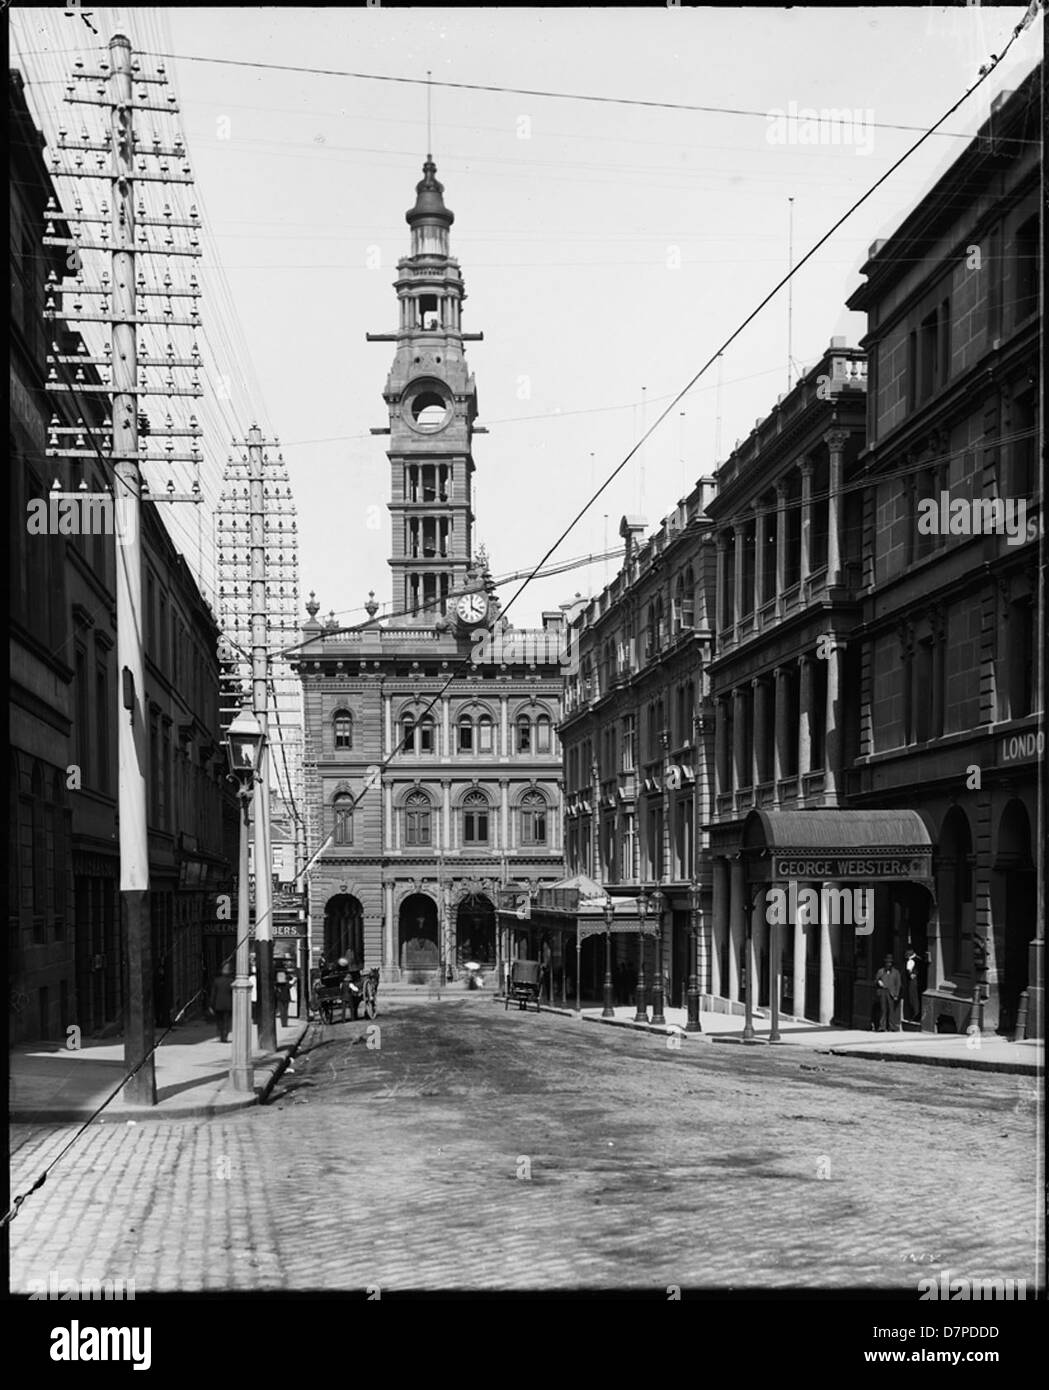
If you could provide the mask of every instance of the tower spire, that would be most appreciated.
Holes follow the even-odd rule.
[[[427,103],[426,107],[427,113],[427,161],[432,163],[433,159],[432,152],[433,148],[431,130],[431,86],[432,74],[431,70],[427,70]]]

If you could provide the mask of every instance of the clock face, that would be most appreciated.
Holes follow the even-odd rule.
[[[472,593],[464,596],[457,601],[456,610],[460,618],[467,623],[478,623],[487,615],[488,605],[486,597],[480,593]]]

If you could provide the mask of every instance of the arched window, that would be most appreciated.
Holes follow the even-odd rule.
[[[551,728],[551,720],[546,714],[540,714],[536,720],[535,735],[535,751],[540,754],[547,754],[552,751]]]
[[[539,791],[530,791],[521,799],[521,845],[536,846],[547,844],[547,805],[545,797]]]
[[[406,796],[404,812],[404,843],[409,846],[429,846],[431,842],[431,805],[428,796],[420,790],[414,790]]]
[[[333,800],[334,840],[335,845],[353,845],[353,799],[350,795],[343,793],[335,796]]]
[[[477,727],[478,737],[478,752],[491,754],[493,750],[493,728],[491,718],[486,714],[482,714],[479,719]]]
[[[352,717],[347,711],[338,711],[333,718],[334,746],[336,750],[347,749],[353,749],[353,724]]]
[[[648,614],[646,652],[646,659],[650,659],[657,650],[657,620],[655,604],[650,604]]]
[[[420,720],[418,727],[419,741],[419,752],[423,754],[432,754],[435,750],[435,727],[433,717],[426,716]]]
[[[472,753],[474,749],[474,729],[473,720],[465,715],[459,718],[458,727],[458,748],[460,753]]]
[[[532,727],[530,718],[526,715],[521,715],[517,718],[516,725],[517,753],[530,753],[532,749]]]
[[[489,801],[483,792],[475,790],[466,794],[463,803],[463,844],[471,846],[487,845],[489,841]]]
[[[402,717],[401,726],[402,737],[401,742],[401,751],[405,753],[415,753],[415,734],[416,722],[413,714],[406,714]]]

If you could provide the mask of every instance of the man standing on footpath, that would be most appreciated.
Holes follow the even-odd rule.
[[[899,1031],[900,1025],[898,1012],[902,985],[900,972],[895,968],[892,955],[886,955],[882,966],[875,978],[875,983],[878,990],[879,1012],[877,1031]]]
[[[228,1042],[231,1024],[233,979],[231,962],[227,962],[222,965],[220,973],[213,981],[211,988],[209,1002],[215,1015],[218,1032],[218,1040],[223,1043]]]

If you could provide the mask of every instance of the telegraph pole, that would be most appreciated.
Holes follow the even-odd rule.
[[[120,891],[126,927],[128,983],[128,1006],[124,1037],[124,1071],[137,1069],[124,1090],[129,1101],[145,1105],[156,1105],[153,1014],[152,948],[149,902],[149,869],[146,794],[148,760],[142,622],[141,477],[138,459],[137,358],[134,234],[131,42],[123,35],[114,35],[109,44],[111,58],[110,93],[114,170],[112,220],[113,349],[112,452],[116,482],[115,496],[130,511],[128,530],[116,548],[117,660],[121,675],[123,700],[118,723],[118,767]]]
[[[271,1053],[277,1047],[273,987],[272,857],[270,835],[270,795],[268,731],[268,627],[263,460],[263,438],[258,427],[254,424],[248,432],[251,639],[253,708],[264,735],[258,776],[254,788],[255,881],[255,925],[258,1035],[260,1050]]]
[[[115,33],[97,72],[85,72],[78,61],[65,101],[105,109],[105,138],[95,138],[86,130],[71,143],[62,124],[50,160],[51,175],[75,180],[96,179],[109,184],[111,204],[103,202],[97,212],[85,212],[79,196],[74,197],[72,215],[65,215],[49,200],[44,244],[76,247],[68,262],[77,274],[72,319],[109,325],[112,335],[103,355],[49,353],[47,391],[112,395],[112,419],[89,450],[78,437],[72,448],[63,447],[59,435],[83,431],[53,427],[47,457],[107,459],[113,465],[117,638],[120,697],[118,712],[118,796],[121,904],[126,946],[128,988],[124,1032],[125,1096],[136,1104],[156,1105],[152,950],[146,793],[149,758],[146,701],[142,591],[142,500],[201,503],[200,483],[181,495],[170,480],[164,496],[155,498],[142,478],[141,463],[150,461],[139,420],[139,402],[150,395],[200,397],[199,349],[180,357],[170,339],[163,359],[139,359],[137,333],[142,325],[199,328],[195,302],[201,293],[194,277],[181,289],[166,275],[162,288],[151,288],[135,256],[200,257],[197,212],[192,206],[187,220],[165,204],[162,217],[152,216],[143,196],[154,185],[193,184],[181,136],[166,146],[158,136],[136,148],[135,110],[173,116],[179,110],[174,96],[152,100],[148,88],[168,84],[161,64],[152,76],[140,71],[127,36]],[[147,431],[157,436],[189,438],[189,453],[176,453],[169,442],[164,462],[199,464],[202,456],[192,445],[202,432],[193,416],[185,427],[167,417],[166,427]],[[85,283],[80,253],[85,250],[109,255],[109,271],[95,286]],[[68,309],[55,303],[59,278],[51,271],[44,319],[64,320]],[[49,218],[59,215],[70,224],[70,238],[56,237]],[[78,366],[74,382],[58,381],[58,363]],[[173,370],[187,368],[194,374],[188,387],[177,384]],[[93,95],[75,96],[75,81],[91,83]],[[160,385],[145,379],[158,366],[168,373]],[[176,229],[189,231],[189,245],[179,244],[171,233]],[[101,367],[99,380],[85,380],[82,368]],[[185,318],[175,306],[176,298],[193,301]],[[165,301],[160,314],[149,314],[150,297]],[[147,160],[158,160],[159,172],[147,172]],[[141,186],[137,206],[133,198],[136,183]],[[163,228],[163,242],[150,229]]]

